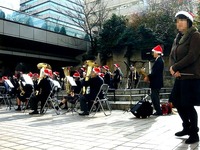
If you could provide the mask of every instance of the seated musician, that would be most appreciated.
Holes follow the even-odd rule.
[[[38,84],[39,76],[39,74],[37,73],[33,73],[32,80],[33,80],[34,88],[35,90]]]
[[[10,92],[11,90],[7,82],[5,81],[9,79],[8,78],[7,76],[2,76],[4,77],[0,78],[0,86],[6,87],[5,88],[5,92],[2,94],[6,94]]]
[[[99,76],[100,70],[100,68],[96,67],[92,70],[90,77],[88,81],[86,81],[84,80],[82,85],[86,87],[90,86],[90,90],[89,93],[85,94],[80,97],[80,101],[81,111],[84,111],[81,113],[78,114],[80,115],[89,115],[89,112],[94,100],[99,91],[101,86],[104,82],[102,78],[102,77]]]
[[[68,111],[68,107],[67,102],[75,104],[76,100],[77,100],[82,89],[82,84],[80,80],[80,74],[77,72],[76,71],[73,75],[74,80],[76,84],[76,86],[71,86],[71,92],[65,97],[63,99],[60,103],[59,106],[60,107],[65,104],[65,107],[62,109],[67,109]]]
[[[50,79],[49,78],[49,77],[52,73],[53,72],[49,69],[44,69],[44,73],[43,77],[40,81],[36,87],[35,91],[39,91],[35,96],[31,97],[30,101],[31,105],[31,108],[33,111],[29,113],[30,115],[39,114],[38,109],[38,104],[40,100],[41,102],[41,109],[42,109],[52,89],[52,84]],[[40,111],[40,113],[44,113],[42,112]]]
[[[17,109],[14,110],[19,111],[21,111],[21,102],[25,102],[26,106],[28,101],[27,99],[29,98],[33,91],[33,84],[32,79],[28,75],[20,73],[20,76],[18,76],[19,78],[18,80],[19,84],[17,96],[17,105],[18,105]]]

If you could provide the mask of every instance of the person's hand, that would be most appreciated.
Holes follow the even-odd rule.
[[[179,71],[175,72],[173,76],[177,78],[180,77],[181,77],[181,75]]]
[[[149,77],[147,76],[145,77],[144,78],[144,82],[148,82],[149,84],[150,80],[149,82]]]
[[[181,75],[179,71],[175,72],[172,68],[172,65],[170,68],[170,74],[175,77],[177,78],[182,76]]]
[[[172,70],[172,65],[169,70],[171,75],[173,76],[175,73],[173,69]]]

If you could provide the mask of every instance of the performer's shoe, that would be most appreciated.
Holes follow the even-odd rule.
[[[155,112],[153,115],[156,116],[162,116],[164,114]]]
[[[82,112],[84,113],[79,113],[80,117],[81,116],[89,115],[89,112]]]
[[[32,111],[34,112],[30,112],[29,115],[33,115],[38,114],[40,113],[37,111]]]
[[[199,142],[199,138],[198,134],[194,134],[196,135],[190,135],[189,137],[185,142],[185,144],[192,144],[198,142]]]
[[[188,130],[184,130],[183,128],[183,130],[176,133],[175,132],[175,136],[180,136],[178,137],[182,136],[189,135],[189,131]]]
[[[15,111],[21,111],[22,110],[19,106],[16,110],[15,108]]]

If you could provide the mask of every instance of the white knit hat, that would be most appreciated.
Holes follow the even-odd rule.
[[[183,15],[186,16],[192,23],[194,20],[194,14],[191,13],[186,11],[180,11],[176,13],[175,17],[177,17],[179,15]]]

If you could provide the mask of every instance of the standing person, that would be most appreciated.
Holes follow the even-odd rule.
[[[175,133],[175,136],[180,136],[189,135],[189,138],[184,142],[187,144],[191,144],[199,141],[198,130],[199,132],[198,123],[198,115],[196,111],[194,106],[200,105],[199,92],[200,94],[200,68],[199,70],[200,62],[200,35],[197,29],[193,25],[193,16],[191,13],[184,11],[180,11],[175,14],[176,26],[178,33],[173,43],[169,59],[170,67],[170,71],[171,75],[175,77],[174,85],[170,96],[170,100],[177,109],[179,115],[182,121],[183,130],[179,132]]]
[[[114,89],[118,89],[119,87],[120,82],[121,80],[122,74],[119,64],[114,64],[114,68],[113,77],[112,81]]]
[[[103,66],[104,79],[104,83],[109,85],[110,88],[111,86],[111,74],[109,70],[109,67],[106,65]]]
[[[87,87],[88,85],[90,88],[90,92],[87,94],[85,94],[80,97],[80,101],[81,111],[84,111],[81,113],[78,114],[80,115],[89,115],[89,112],[91,107],[93,103],[93,101],[97,95],[100,89],[102,84],[104,83],[103,78],[99,76],[100,70],[100,68],[96,67],[92,70],[90,77],[88,81],[83,81],[83,84],[82,85]],[[103,94],[102,95],[103,97]]]
[[[144,82],[145,81],[150,83],[151,93],[151,98],[154,108],[156,112],[153,115],[159,116],[162,115],[162,110],[161,110],[159,94],[160,90],[163,86],[163,78],[164,62],[161,56],[163,55],[163,51],[161,46],[159,45],[158,45],[152,49],[153,55],[153,56],[155,59],[155,61],[152,67],[152,69],[151,73],[144,78]]]
[[[135,67],[132,65],[130,67],[130,73],[128,77],[128,89],[136,88],[139,80],[139,76],[138,72],[137,72]]]

